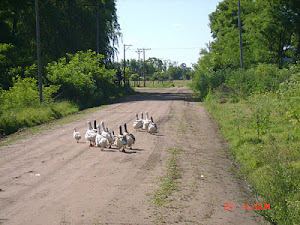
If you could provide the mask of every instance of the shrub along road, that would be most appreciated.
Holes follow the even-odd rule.
[[[241,180],[234,177],[235,168],[226,149],[226,144],[220,139],[216,125],[201,105],[190,98],[191,91],[185,87],[175,88],[157,89],[137,88],[142,94],[127,98],[122,102],[113,104],[85,116],[79,120],[63,125],[58,125],[6,146],[0,147],[0,224],[144,224],[163,223],[172,224],[176,223],[205,224],[264,224],[263,218],[253,211],[243,209],[243,202],[254,203]],[[99,124],[102,119],[106,126],[118,133],[118,126],[126,122],[130,131],[135,135],[137,141],[132,150],[122,153],[115,149],[108,149],[104,151],[88,145],[83,139],[78,143],[71,137],[75,126],[83,137],[87,127],[86,120],[94,121],[95,118]],[[159,133],[152,135],[145,132],[133,131],[132,126],[136,112],[147,112],[153,117],[159,128]]]

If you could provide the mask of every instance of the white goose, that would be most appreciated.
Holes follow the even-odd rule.
[[[97,131],[96,127],[94,128],[93,129],[92,125],[90,121],[87,121],[88,127],[88,129],[96,133]],[[96,124],[96,120],[94,120],[94,127]]]
[[[120,131],[120,135],[116,136],[115,139],[115,143],[114,141],[115,146],[119,149],[119,151],[125,152],[125,147],[127,143],[126,137],[123,135],[122,130],[122,126],[119,126]],[[122,151],[121,149],[122,147]]]
[[[148,131],[150,134],[156,133],[157,131],[157,127],[156,123],[153,122],[153,118],[151,116],[151,123],[149,124]]]
[[[81,136],[80,132],[77,132],[76,128],[74,128],[73,137],[77,142],[78,143],[81,138]]]
[[[93,129],[96,133],[97,131],[97,127],[96,120],[94,120],[94,127]]]
[[[93,129],[91,125],[91,122],[89,121],[87,121],[89,127],[88,128],[88,129],[85,134],[85,140],[88,142],[90,142],[90,147],[92,147],[95,142],[96,133]]]
[[[101,134],[102,136],[106,138],[109,142],[109,148],[111,148],[112,143],[113,145],[114,139],[112,135],[108,130],[108,128],[105,128],[104,122],[102,120],[101,122],[102,128],[103,130]]]
[[[134,135],[128,132],[126,123],[124,123],[124,127],[125,131],[124,135],[126,138],[127,142],[126,144],[128,148],[132,149],[132,145],[135,143],[135,139]]]
[[[147,130],[146,131],[148,130],[148,127],[151,122],[151,121],[148,116],[148,112],[146,112],[146,119],[143,120],[143,130]]]
[[[106,126],[106,131],[108,132],[109,136],[108,141],[109,139],[109,146],[110,144],[109,148],[111,148],[111,147],[114,143],[114,131],[110,132],[108,128]]]
[[[95,140],[95,144],[96,146],[101,148],[101,151],[105,150],[104,149],[105,147],[106,149],[109,144],[108,140],[106,139],[108,138],[103,137],[101,134],[100,125],[98,125],[97,128],[97,132]]]
[[[137,112],[136,115],[136,119],[133,124],[133,128],[137,130],[141,129],[143,126],[143,119],[139,119],[138,116]],[[143,116],[143,113],[142,114]]]

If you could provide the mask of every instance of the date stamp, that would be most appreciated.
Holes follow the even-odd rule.
[[[271,210],[270,208],[270,206],[271,208],[270,203],[243,203],[243,208],[246,210]],[[234,208],[233,203],[224,203],[224,210],[233,210]]]

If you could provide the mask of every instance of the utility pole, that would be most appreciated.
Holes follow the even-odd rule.
[[[243,60],[242,45],[242,35],[241,31],[242,33],[241,26],[241,15],[240,10],[241,12],[240,4],[240,0],[238,0],[238,16],[239,32],[240,48],[240,55],[241,67],[243,70]]]
[[[99,22],[100,24],[99,19],[100,21],[99,15],[100,17],[100,13],[106,6],[105,4],[100,10],[99,3],[98,1],[96,5],[85,5],[83,6],[96,7],[96,27],[97,25],[96,30],[96,53],[99,54],[100,52],[100,46],[99,48],[100,39]]]
[[[36,22],[36,28],[37,46],[37,62],[38,72],[38,76],[39,92],[40,102],[41,104],[43,100],[42,95],[42,75],[41,62],[41,58],[40,41],[40,34],[39,17],[39,11],[38,0],[35,0],[35,4]]]
[[[143,51],[140,50],[136,50],[138,51],[134,51],[138,53],[138,60],[140,60],[140,53]]]
[[[138,76],[139,74],[138,79],[138,86],[140,86],[140,71],[141,73],[140,64],[140,53],[143,51],[140,50],[135,51],[138,53],[138,72],[139,72]]]
[[[144,88],[146,84],[145,83],[145,51],[147,50],[151,50],[151,48],[145,49],[147,48],[141,48],[143,49],[139,49],[137,50],[142,50],[143,52],[143,57],[144,61],[143,68],[144,84]]]
[[[124,88],[126,85],[126,73],[125,72],[126,66],[125,53],[128,48],[131,46],[133,45],[128,45],[124,44],[124,73],[123,71],[124,75]],[[126,45],[127,46],[129,47],[126,49]]]
[[[99,35],[100,37],[99,32],[99,11],[100,13],[99,6],[99,2],[97,2],[97,7],[96,20],[96,24],[97,28],[96,29],[96,53],[99,54]]]

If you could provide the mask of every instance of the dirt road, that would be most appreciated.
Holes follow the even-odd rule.
[[[123,102],[114,104],[90,114],[77,121],[46,130],[31,137],[0,148],[0,224],[44,224],[163,224],[263,224],[263,219],[252,211],[243,209],[243,203],[248,199],[246,194],[242,191],[240,181],[232,176],[232,164],[226,151],[226,147],[220,138],[216,126],[204,109],[202,105],[189,99],[191,93],[186,87],[180,88],[176,87],[165,89],[136,89],[147,93],[125,99]],[[126,122],[130,131],[134,134],[137,140],[133,150],[129,150],[125,153],[108,149],[104,151],[94,147],[90,147],[83,139],[78,144],[72,137],[74,126],[83,136],[87,128],[86,120],[105,121],[107,127],[116,131],[118,126]],[[172,155],[169,149],[180,149],[177,159],[177,172],[181,175],[175,180],[177,188],[165,196],[166,200],[164,205],[160,206],[153,202],[154,193],[161,188],[161,178],[166,176],[168,169],[168,160]],[[145,132],[133,131],[132,126],[136,112],[147,112],[153,117],[159,128],[159,133],[152,135]],[[234,209],[224,210],[225,203],[231,203]]]

